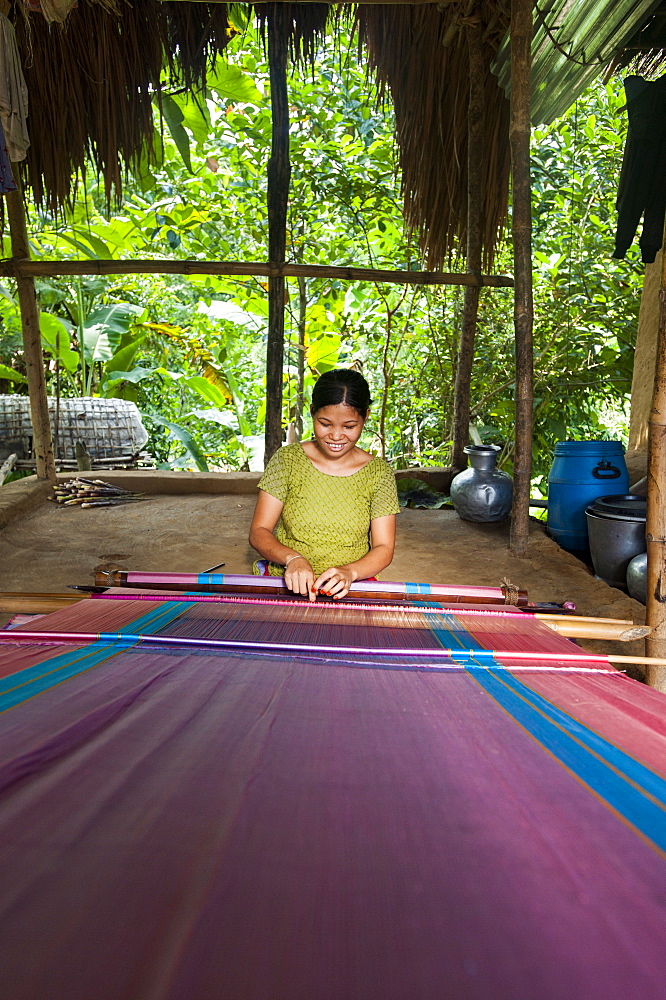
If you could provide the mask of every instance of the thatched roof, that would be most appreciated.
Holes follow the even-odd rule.
[[[154,140],[152,93],[159,92],[161,75],[165,67],[189,88],[204,85],[207,68],[229,42],[227,5],[214,3],[162,3],[158,0],[142,0],[132,5],[120,0],[118,15],[88,0],[80,0],[63,25],[49,25],[40,13],[16,18],[17,39],[29,93],[29,127],[31,142],[27,157],[27,183],[38,205],[55,212],[70,201],[75,179],[85,177],[89,160],[104,179],[108,198],[122,190],[123,169],[127,169]]]
[[[195,89],[205,85],[206,70],[229,42],[226,3],[179,0],[80,0],[63,25],[49,25],[40,13],[24,14],[24,0],[14,0],[12,12],[29,91],[31,144],[26,161],[26,183],[38,205],[54,213],[71,201],[74,187],[92,167],[104,178],[108,200],[121,193],[124,174],[154,140],[153,99],[165,68],[173,81]],[[435,4],[405,5],[366,4],[346,7],[347,15],[357,18],[361,45],[385,95],[394,102],[407,223],[419,236],[428,267],[437,268],[464,247],[466,220],[466,173],[468,63],[466,28],[474,17],[483,29],[486,104],[484,205],[485,265],[490,265],[498,232],[506,215],[509,176],[508,101],[490,68],[509,23],[510,0],[448,0]],[[308,59],[317,36],[324,34],[328,19],[340,17],[340,5],[290,3],[288,20],[292,57]],[[267,5],[258,3],[253,7],[259,20],[264,21]],[[616,0],[593,0],[597,5]]]
[[[509,135],[509,104],[489,66],[509,25],[510,7],[508,0],[490,0],[472,5],[462,2],[417,6],[360,6],[358,14],[361,38],[366,45],[381,88],[389,91],[394,104],[405,200],[405,216],[409,226],[420,234],[421,247],[428,266],[434,269],[465,247],[467,208],[467,113],[469,94],[469,62],[466,26],[475,19],[483,31],[485,104],[483,204],[482,211],[486,270],[490,270],[498,235],[506,217],[510,162]]]

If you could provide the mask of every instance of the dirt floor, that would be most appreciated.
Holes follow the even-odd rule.
[[[109,568],[202,572],[223,561],[225,573],[251,573],[254,554],[246,539],[254,505],[253,493],[224,494],[194,493],[187,495],[157,493],[148,503],[101,509],[60,508],[42,499],[22,516],[14,516],[0,531],[0,591],[57,592],[66,590],[68,584],[92,584],[95,570]],[[595,579],[585,565],[550,541],[540,523],[533,523],[529,556],[519,560],[508,554],[508,525],[483,525],[464,522],[453,511],[405,510],[399,516],[396,554],[392,565],[381,575],[385,579],[498,586],[504,577],[528,591],[531,601],[575,601],[579,614],[644,621],[644,608],[623,593]],[[643,643],[585,642],[589,650],[642,655]]]

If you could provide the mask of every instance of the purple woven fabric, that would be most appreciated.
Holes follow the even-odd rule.
[[[292,659],[126,652],[2,715],[0,747],[0,976],[3,1000],[396,1000],[660,1000],[664,998],[664,860],[522,729],[468,674],[363,669]]]

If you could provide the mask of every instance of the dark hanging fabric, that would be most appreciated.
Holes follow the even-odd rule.
[[[8,193],[16,190],[16,184],[14,178],[5,136],[0,122],[0,195],[4,195]]]
[[[666,206],[666,75],[651,83],[639,76],[631,75],[625,81],[629,125],[622,166],[617,200],[618,218],[614,258],[623,259],[633,240],[641,216],[643,216],[643,227],[639,242],[643,263],[653,263],[662,244]]]

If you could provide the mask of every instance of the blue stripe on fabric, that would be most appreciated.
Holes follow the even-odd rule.
[[[34,666],[18,672],[3,679],[0,685],[0,713],[8,710],[57,685],[70,678],[83,673],[119,652],[124,646],[117,648],[102,642],[95,642],[78,651],[58,654]]]
[[[426,595],[431,593],[431,588],[429,584],[412,582],[407,582],[403,584],[407,593],[412,594],[424,594]]]
[[[155,634],[163,627],[193,606],[193,602],[166,602],[127,625],[121,627],[117,634],[118,640],[127,635],[127,643],[111,647],[108,641],[101,640],[90,644],[80,651],[59,654],[0,680],[0,712],[7,710],[62,682],[99,664],[109,657],[135,643],[134,633]]]
[[[125,633],[134,634],[138,633],[149,634],[158,634],[160,629],[191,609],[198,602],[181,602],[169,601],[160,603],[158,607],[150,610],[129,624],[118,629],[119,633]]]
[[[464,628],[455,614],[437,615],[428,615],[428,602],[418,602],[418,606],[424,608],[424,615],[430,627],[432,633],[443,648],[455,650],[456,644],[460,649],[462,654],[472,650],[481,655],[485,654],[491,657],[492,665],[496,665],[493,651],[486,650],[470,632]]]
[[[442,625],[441,616],[430,616],[432,631],[444,648],[452,648],[452,661],[466,667],[480,686],[536,740],[549,752],[638,830],[661,848],[666,850],[666,780],[530,688],[498,663],[492,651],[481,649],[472,657],[487,670],[473,669],[468,651],[480,645],[467,630],[459,627],[451,631]],[[445,617],[460,626],[455,615]],[[460,652],[455,652],[455,643],[460,646]]]
[[[557,726],[564,728],[573,739],[582,742],[589,751],[603,758],[609,766],[622,772],[628,780],[641,785],[647,793],[660,800],[666,807],[666,780],[646,767],[637,760],[577,720],[522,682],[509,672],[504,671],[500,674],[492,670],[492,675],[501,684],[509,688],[521,699],[525,699],[538,711],[542,712]]]
[[[623,817],[662,850],[666,850],[666,782],[642,764],[564,713],[554,709],[547,714],[532,703],[531,692],[520,681],[503,671],[501,675],[491,669],[472,673],[479,685],[547,750]],[[585,730],[587,735],[584,742],[581,736]],[[558,724],[553,719],[559,715]]]
[[[225,574],[215,573],[209,574],[203,573],[197,575],[197,584],[223,584],[225,578]]]

